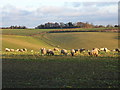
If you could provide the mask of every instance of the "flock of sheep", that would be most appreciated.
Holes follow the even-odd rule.
[[[26,52],[28,50],[26,48],[20,49],[15,49],[17,50],[13,49],[5,48],[5,51],[8,52],[16,52],[14,51],[19,52]]]
[[[64,49],[54,48],[53,50],[51,49],[41,48],[40,50],[40,54],[43,55],[55,55],[55,53],[56,51],[63,55],[67,55],[65,56],[69,55],[73,56],[77,55],[75,54],[79,52],[79,53],[86,52],[87,51],[88,55],[92,56],[96,56],[97,57],[100,51],[108,52],[113,51],[115,51],[120,52],[120,49],[119,48],[113,49],[115,50],[110,50],[107,48],[93,48],[90,52],[90,50],[83,49],[85,48],[77,49],[71,49],[69,53],[68,50]],[[5,48],[5,51],[8,52],[16,52],[14,51],[19,52],[27,52],[27,49],[26,48],[20,49],[15,49],[17,50],[13,49]],[[30,51],[33,52],[33,50]]]
[[[78,49],[71,49],[69,54],[68,52],[69,51],[65,49],[61,49],[61,50],[57,48],[52,49],[54,50],[48,49],[47,50],[44,48],[42,48],[40,49],[41,55],[54,55],[55,50],[56,51],[60,52],[60,54],[67,55],[71,54],[69,55],[73,56],[77,53],[80,52],[81,53],[87,51],[88,53],[88,55],[92,56],[96,56],[97,57],[100,51],[108,52],[113,51],[115,51],[120,52],[120,49],[117,48],[113,50],[110,50],[106,48],[102,48],[98,49],[99,48],[94,48],[90,51],[91,50],[85,50],[84,48]]]

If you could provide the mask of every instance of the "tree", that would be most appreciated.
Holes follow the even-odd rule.
[[[114,27],[118,27],[118,25],[114,25]]]
[[[68,26],[70,27],[74,27],[73,26],[72,22],[68,22]]]

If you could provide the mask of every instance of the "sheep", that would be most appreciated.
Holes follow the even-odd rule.
[[[22,48],[24,49],[22,50],[27,52],[27,49],[26,48]]]
[[[46,49],[46,54],[49,55],[51,53],[49,52],[53,50],[49,49],[47,51]]]
[[[101,48],[98,50],[103,51],[104,51],[105,48]]]
[[[66,49],[62,49],[61,52],[61,54],[67,55],[68,54]]]
[[[17,52],[19,52],[19,49],[14,50]]]
[[[59,51],[59,48],[54,48],[54,51]]]
[[[83,48],[81,48],[80,50],[80,54],[81,53],[86,50]]]
[[[75,54],[76,53],[81,49],[73,49],[75,50]]]
[[[92,48],[94,49],[90,52],[88,52],[89,55],[96,56],[97,58],[99,49],[97,48]]]
[[[41,48],[40,51],[41,51],[41,55],[45,55],[46,53],[46,49],[45,48]]]
[[[102,51],[109,52],[111,51],[106,48],[100,48],[99,50]]]
[[[110,52],[111,51],[106,48],[104,48],[105,53],[106,52]]]
[[[118,48],[116,48],[115,51],[120,52],[120,49]]]
[[[24,52],[24,50],[23,49],[19,49],[20,52]]]
[[[75,52],[75,50],[73,49],[71,49],[71,55],[74,56]]]
[[[111,50],[111,51],[115,52],[117,50],[115,49]]]
[[[50,55],[54,55],[54,52],[52,51],[49,52]]]
[[[14,49],[10,49],[11,53],[12,52],[16,51]]]
[[[25,48],[21,49],[17,49],[14,51],[19,52],[24,52],[28,50]]]
[[[7,52],[10,52],[10,49],[9,48],[5,48],[6,53]]]
[[[10,51],[8,52],[12,51],[11,52],[17,51],[15,52],[24,52],[28,50],[26,48],[22,49],[15,49],[17,50],[13,49],[5,48],[5,51]]]
[[[47,49],[49,50],[46,50],[46,55],[54,55],[54,53],[51,49]]]
[[[33,52],[33,50],[30,51]]]

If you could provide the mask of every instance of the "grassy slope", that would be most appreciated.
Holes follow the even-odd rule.
[[[112,49],[117,48],[118,46],[118,41],[117,36],[118,38],[118,33],[104,32],[77,32],[73,33],[51,33],[44,35],[45,40],[48,39],[46,40],[50,41],[55,44],[60,46],[60,47],[68,49],[75,48],[83,48],[90,49],[94,47],[106,47]]]
[[[2,49],[7,48],[5,47],[17,49],[18,48],[25,48],[34,50],[38,50],[42,47],[50,48],[52,47],[46,44],[42,41],[34,38],[35,37],[25,36],[11,35],[3,35],[2,41],[3,39],[2,45]]]
[[[52,48],[59,45],[62,48],[70,49],[73,48],[83,48],[90,49],[94,47],[106,47],[112,49],[117,48],[118,46],[118,38],[117,40],[118,33],[104,32],[82,32],[66,33],[52,33],[44,35],[44,38],[39,34],[44,31],[41,29],[37,29],[39,30],[3,30],[2,35],[3,33],[3,45],[2,43],[3,49],[7,47],[10,48],[22,48],[27,47],[25,48],[37,50],[38,48],[43,47]],[[48,30],[43,30],[46,31],[50,31]],[[55,29],[51,29],[49,30],[53,30]],[[29,37],[26,37],[27,36]]]
[[[45,31],[56,30],[54,29],[14,29],[16,30],[8,29],[4,29],[6,30],[2,30],[2,49],[3,51],[6,47],[11,48],[16,48],[14,49],[19,48],[26,48],[35,50],[39,50],[41,47],[52,48],[54,47],[50,45],[49,44],[42,41],[41,37],[39,38],[34,38],[34,35],[39,34]]]

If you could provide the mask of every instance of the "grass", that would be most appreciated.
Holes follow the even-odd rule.
[[[10,35],[26,35],[24,36],[29,35],[38,34],[42,32],[50,31],[61,30],[96,30],[100,31],[98,30],[112,29],[119,29],[114,27],[112,28],[75,28],[71,29],[73,28],[69,29],[0,29],[0,31],[2,31],[3,36],[4,34],[7,35],[5,34]]]
[[[106,47],[110,49],[114,49],[118,47],[118,44],[119,38],[116,37],[118,37],[118,33],[104,32],[73,32],[71,33],[53,33],[39,34],[34,35],[34,34],[30,36],[24,35],[25,36],[19,35],[4,35],[3,33],[2,38],[2,43],[3,41],[2,46],[4,51],[4,48],[8,47],[9,48],[25,48],[25,47],[29,49],[36,50],[42,47],[48,48],[52,48],[58,46],[61,48],[71,49],[74,48],[81,48],[92,49],[94,47],[99,47],[97,48]]]
[[[2,38],[0,38],[1,41],[2,39],[2,56],[2,69],[2,82],[3,88],[119,88],[120,81],[118,80],[118,76],[120,72],[118,69],[120,65],[118,61],[118,59],[119,53],[115,52],[110,52],[106,53],[101,51],[98,57],[94,57],[88,56],[87,52],[79,54],[76,56],[67,56],[61,55],[57,52],[56,51],[55,56],[41,56],[39,52],[39,48],[43,47],[48,48],[53,48],[59,45],[61,49],[62,48],[70,49],[73,48],[82,48],[91,49],[94,47],[106,47],[110,49],[113,49],[118,47],[118,43],[119,37],[117,39],[118,33],[108,32],[90,32],[58,33],[42,33],[46,30],[37,29],[33,30],[31,29],[27,29],[25,30],[3,30],[2,33]],[[17,49],[18,48],[27,48],[29,52],[4,52],[5,47]],[[52,30],[51,28],[45,31],[48,31]],[[30,52],[30,50],[35,50],[34,52]]]
[[[41,55],[37,53],[33,53],[33,54],[28,53],[20,54],[22,53],[17,54],[9,53],[3,53],[3,73],[2,71],[3,77],[3,88],[118,88],[119,86],[118,74],[119,72],[118,67],[120,66],[118,62],[118,57],[99,57],[81,56],[73,56],[75,57],[69,56],[41,56]]]
[[[11,30],[7,29],[9,30],[3,30],[2,33],[3,34],[2,37],[3,45],[2,43],[3,51],[5,47],[12,48],[23,48],[25,47],[29,49],[37,50],[39,48],[43,47],[48,48],[52,48],[58,46],[60,46],[60,48],[72,49],[73,48],[83,48],[90,49],[94,47],[106,47],[110,49],[113,49],[118,47],[118,42],[119,40],[118,33],[110,32],[80,32],[58,33],[43,33],[46,31],[55,30],[57,29],[27,29],[23,30],[19,29],[15,30]],[[99,29],[104,29],[102,28],[96,28],[96,30]],[[93,28],[92,28],[93,30],[95,29]],[[81,29],[83,28],[78,28]],[[73,30],[75,30],[74,28]]]
[[[52,47],[48,45],[41,40],[39,39],[40,40],[33,38],[35,37],[26,36],[12,35],[3,35],[2,40],[3,40],[2,43],[2,49],[4,50],[6,47],[11,48],[17,49],[18,48],[27,48],[29,50],[36,50],[34,51],[39,50],[40,50],[40,48],[44,47],[48,48],[52,48]]]
[[[47,40],[48,42],[52,41],[50,42],[60,46],[62,48],[70,49],[75,48],[83,48],[90,49],[94,47],[99,47],[97,48],[106,47],[110,49],[113,49],[118,47],[118,39],[115,37],[118,37],[118,33],[104,32],[73,32],[75,33],[71,32],[73,33],[53,33],[45,34],[43,38],[44,38],[44,42],[45,41]]]

